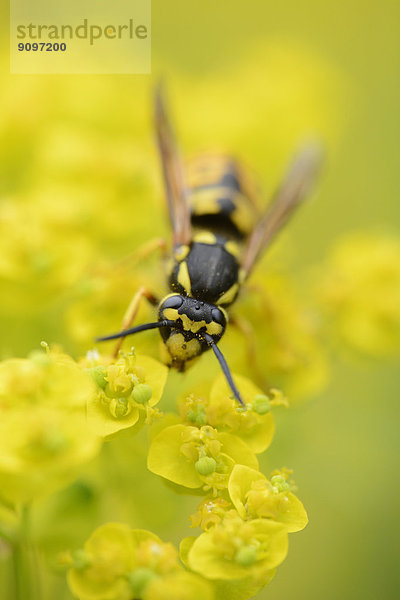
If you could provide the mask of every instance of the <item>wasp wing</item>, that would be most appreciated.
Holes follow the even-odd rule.
[[[155,123],[158,146],[161,161],[170,218],[173,231],[173,245],[188,244],[191,238],[190,213],[190,209],[188,200],[187,189],[184,178],[184,172],[182,162],[176,145],[175,138],[166,109],[166,105],[161,85],[156,88],[154,103]]]
[[[244,272],[245,278],[249,275],[255,263],[265,248],[269,246],[275,235],[285,224],[296,209],[304,200],[309,193],[319,171],[323,155],[321,147],[316,144],[309,144],[301,149],[295,157],[288,170],[270,205],[256,226],[249,239],[243,254],[241,267]]]

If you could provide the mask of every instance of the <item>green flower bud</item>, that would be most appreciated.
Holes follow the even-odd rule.
[[[270,412],[271,408],[270,400],[269,399],[266,395],[258,394],[253,399],[252,405],[253,409],[257,414],[262,415],[266,414],[266,413]]]
[[[145,589],[149,583],[156,579],[157,579],[157,575],[152,570],[148,568],[143,567],[137,569],[128,575],[128,580],[131,586],[134,597],[141,597]]]
[[[149,401],[152,396],[152,389],[148,384],[142,384],[138,383],[134,388],[131,395],[134,401],[139,404],[145,404]]]
[[[205,456],[199,459],[195,464],[195,468],[198,473],[203,476],[208,476],[215,472],[217,464],[214,458]]]
[[[251,566],[256,562],[257,558],[257,548],[253,545],[245,545],[238,548],[234,559],[236,563],[244,567]]]
[[[88,369],[87,370],[97,385],[102,389],[106,388],[107,382],[105,378],[107,376],[107,372],[104,366],[99,365]]]

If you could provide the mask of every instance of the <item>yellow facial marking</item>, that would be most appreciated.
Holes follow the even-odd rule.
[[[172,333],[170,337],[166,340],[166,345],[171,356],[174,358],[184,361],[188,360],[200,354],[201,350],[201,345],[199,341],[195,338],[188,341],[185,341],[183,334],[178,332],[179,333]]]
[[[217,304],[229,304],[233,302],[239,289],[239,284],[236,282],[218,299]]]
[[[226,242],[224,246],[227,251],[228,252],[236,258],[240,258],[240,249],[237,243],[231,240],[227,242]]]
[[[183,327],[186,331],[190,331],[194,333],[197,333],[202,326],[203,328],[206,324],[207,323],[203,320],[199,321],[193,321],[186,316],[188,315],[183,314],[179,315],[182,321]]]
[[[201,231],[194,236],[194,242],[212,245],[216,244],[216,236],[212,233],[208,231]]]
[[[177,247],[174,251],[174,257],[177,262],[180,262],[185,259],[188,254],[191,248],[187,245],[182,245]]]
[[[188,295],[192,294],[191,293],[191,282],[187,265],[188,264],[184,261],[180,263],[177,278],[178,283],[182,286]]]
[[[163,315],[166,319],[174,321],[176,321],[180,316],[177,309],[169,308],[167,308],[163,310]]]
[[[223,329],[221,325],[217,323],[212,321],[208,323],[204,320],[197,321],[193,321],[187,317],[187,315],[183,314],[178,316],[182,319],[183,328],[187,331],[191,331],[193,333],[197,333],[203,326],[210,335],[217,335],[221,333]]]
[[[205,320],[195,321],[191,320],[186,314],[179,314],[177,309],[169,308],[163,309],[163,314],[164,318],[174,321],[181,319],[182,323],[182,326],[185,331],[189,331],[193,333],[197,333],[201,328],[205,328],[206,332],[212,335],[218,335],[222,333],[223,329],[222,325],[213,321],[207,324]]]
[[[221,334],[223,329],[222,325],[219,324],[214,321],[209,322],[211,323],[206,324],[206,330],[209,335],[217,335]]]

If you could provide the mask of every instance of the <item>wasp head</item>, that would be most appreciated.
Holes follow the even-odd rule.
[[[170,294],[161,301],[159,308],[159,321],[166,321],[173,322],[171,326],[160,328],[160,333],[163,339],[171,359],[171,365],[184,371],[185,362],[197,357],[210,347],[210,338],[216,343],[220,340],[225,331],[227,320],[226,312],[222,309],[215,305],[200,301],[190,297],[177,294]]]

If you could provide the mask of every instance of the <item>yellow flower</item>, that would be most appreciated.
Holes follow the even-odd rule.
[[[136,431],[158,414],[155,405],[160,401],[166,381],[168,372],[167,367],[154,359],[143,355],[137,357],[133,352],[127,354],[121,353],[120,357],[114,362],[109,358],[103,358],[95,354],[91,354],[81,364],[88,367],[88,370],[96,384],[96,393],[88,400],[87,411],[89,424],[98,435],[107,438],[125,429],[135,427]]]
[[[66,411],[44,405],[31,407],[25,406],[3,414],[0,423],[0,478],[1,496],[13,503],[27,502],[60,489],[75,479],[83,465],[95,457],[100,449],[100,442],[98,437],[88,429],[84,413]]]
[[[285,525],[288,532],[294,532],[303,529],[308,521],[306,512],[302,504],[292,492],[284,474],[276,474],[272,476],[270,481],[260,472],[242,465],[235,465],[230,477],[228,487],[229,494],[233,504],[241,517],[245,519],[265,518]]]
[[[6,360],[0,363],[0,415],[2,410],[19,409],[33,410],[35,407],[46,406],[63,410],[85,410],[87,401],[93,396],[95,389],[91,380],[70,357],[55,349],[46,353],[39,351],[32,352],[30,356],[26,359],[15,358]]]
[[[260,410],[261,403],[256,399],[263,395],[262,390],[253,384],[250,380],[239,375],[234,375],[235,381],[243,397],[247,410],[243,410],[232,397],[231,393],[223,376],[219,376],[212,387],[207,412],[208,422],[219,430],[228,431],[240,437],[257,454],[266,450],[272,441],[275,428],[273,416],[269,411]],[[271,392],[271,405],[275,394]]]
[[[188,488],[223,489],[227,486],[229,474],[236,463],[245,464],[254,468],[258,468],[258,463],[254,454],[240,438],[227,433],[220,433],[215,429],[209,426],[198,428],[179,424],[164,428],[153,440],[148,455],[148,468],[153,472],[177,484]]]
[[[212,587],[199,576],[185,572],[179,563],[176,549],[169,543],[164,543],[153,533],[143,530],[132,530],[126,525],[118,523],[107,523],[96,530],[85,544],[83,549],[70,553],[67,560],[72,567],[68,573],[68,583],[72,592],[81,600],[130,600],[135,597],[144,600],[168,600],[172,598],[179,600],[197,600],[201,598],[213,600]]]
[[[83,552],[72,553],[71,560],[73,566],[68,573],[68,583],[73,593],[81,600],[132,600],[132,591],[126,575],[133,569],[135,562],[135,547],[130,528],[126,525],[115,523],[109,523],[97,529],[91,536],[84,546]]]
[[[226,513],[226,511],[232,508],[232,504],[223,498],[219,497],[214,498],[212,497],[206,497],[199,505],[196,513],[191,516],[192,527],[200,527],[205,531],[214,526],[222,521]]]
[[[84,464],[96,456],[100,448],[100,442],[97,436],[88,429],[86,417],[86,404],[95,393],[95,387],[90,377],[79,368],[72,358],[56,350],[46,352],[33,352],[28,359],[10,359],[0,363],[0,482],[2,489],[1,495],[13,503],[29,501],[52,492],[64,486],[76,477]]]
[[[230,511],[223,521],[191,541],[187,554],[187,563],[192,570],[212,580],[238,580],[250,577],[254,582],[261,581],[286,558],[288,544],[286,528],[281,524],[264,519],[257,519],[244,522],[235,511]]]
[[[281,393],[276,390],[271,390],[270,397],[263,394],[261,390],[248,379],[239,375],[234,374],[234,379],[245,402],[245,407],[240,406],[233,396],[224,376],[220,375],[214,383],[210,392],[209,399],[193,394],[184,397],[179,403],[179,410],[182,419],[189,423],[200,427],[207,424],[221,432],[232,433],[244,441],[254,453],[261,453],[270,445],[274,432],[274,421],[270,410],[272,406],[288,403]]]

